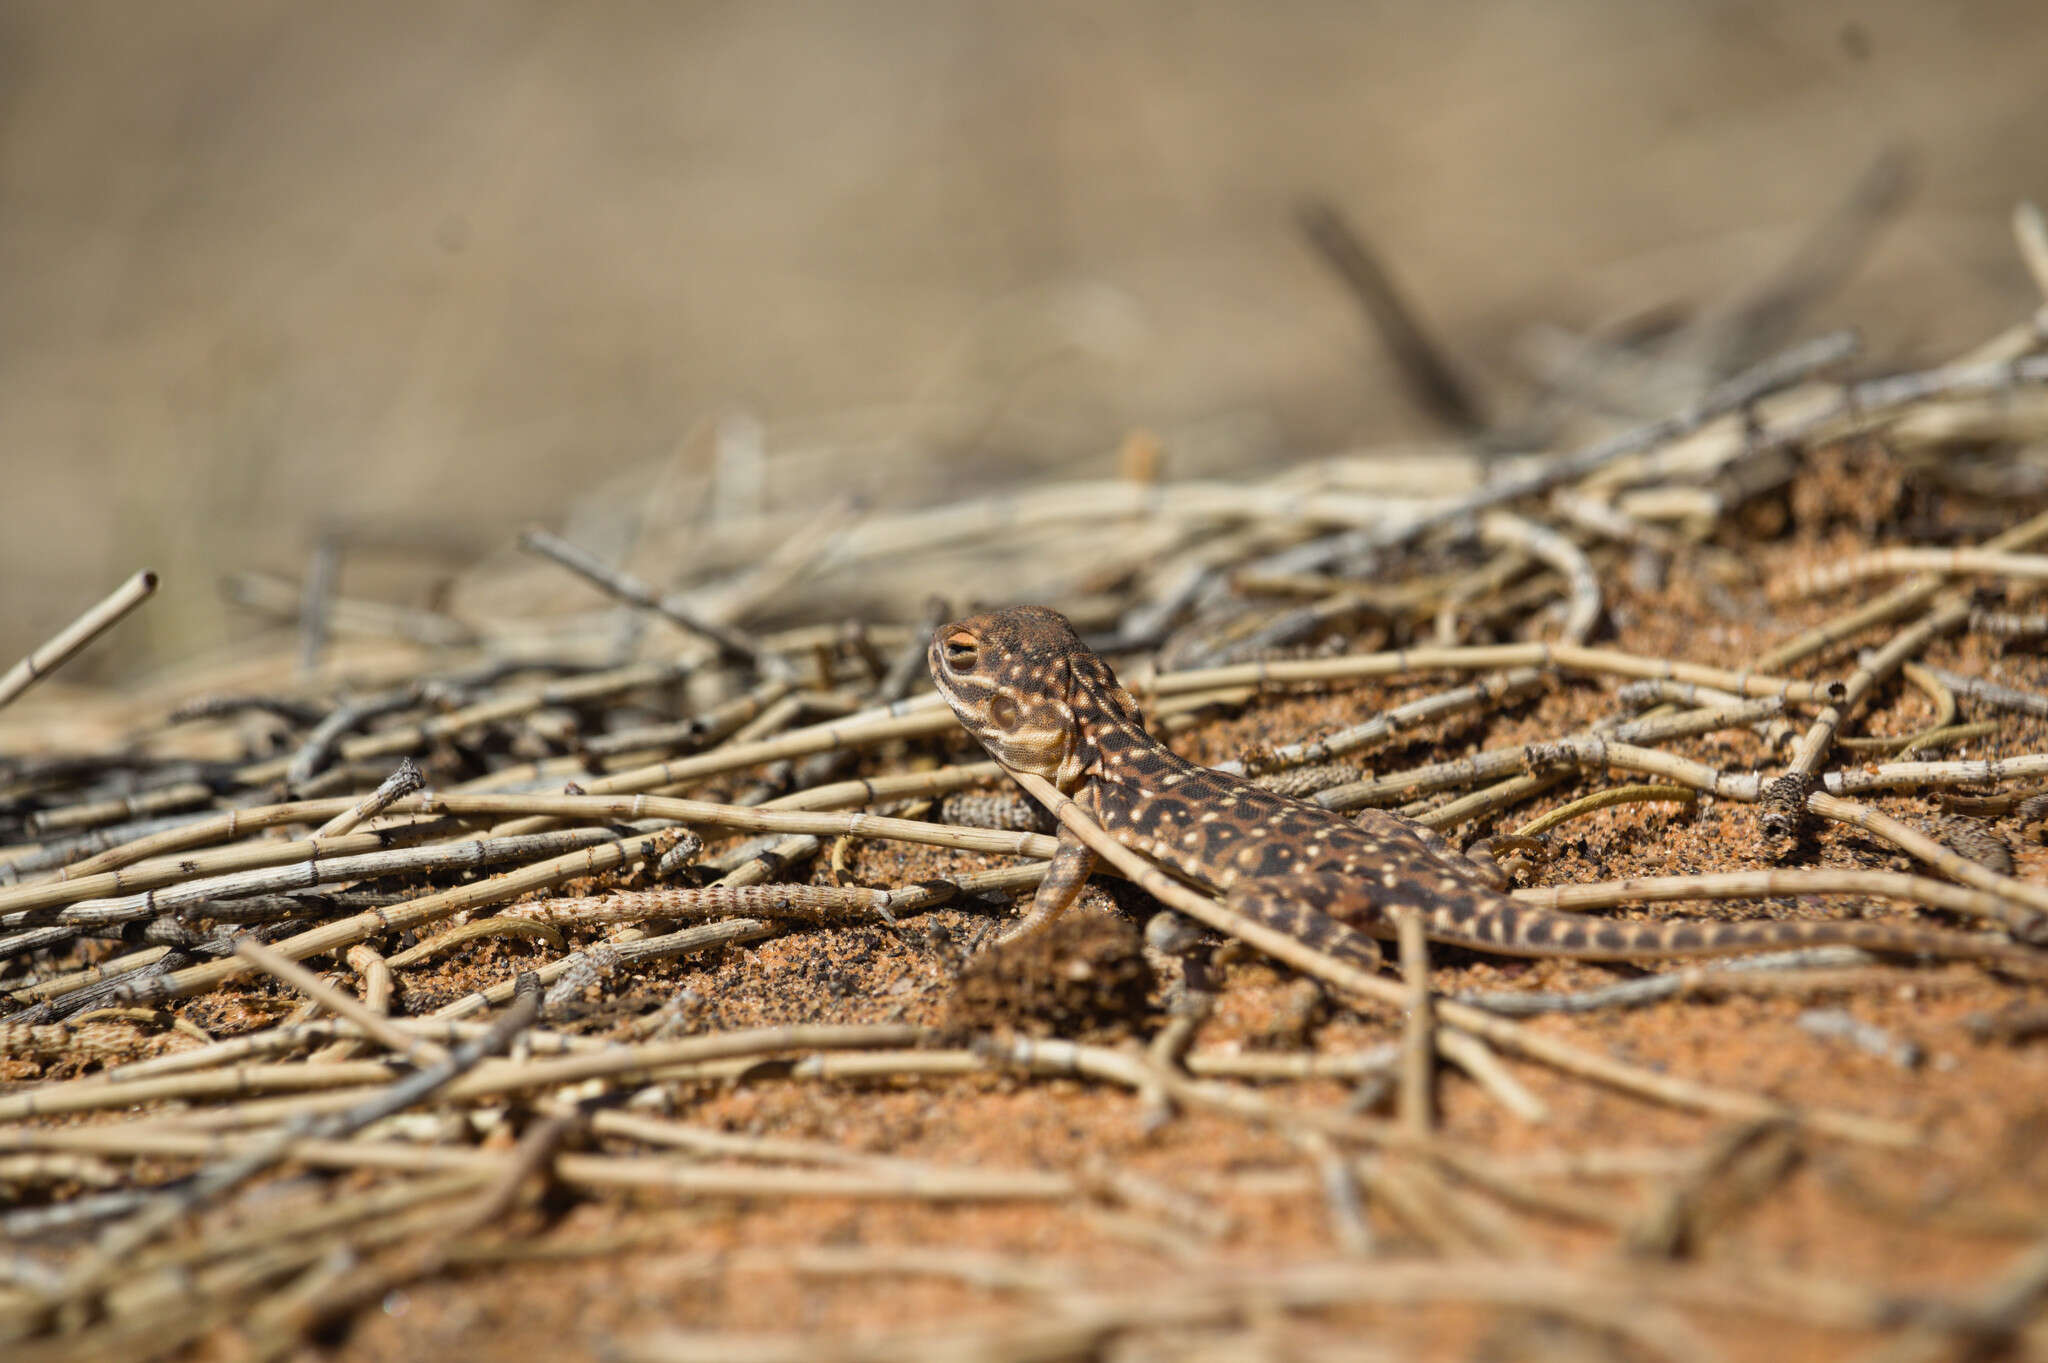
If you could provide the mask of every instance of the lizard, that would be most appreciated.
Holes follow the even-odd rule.
[[[1620,921],[1559,912],[1520,902],[1505,893],[1505,877],[1461,854],[1425,826],[1391,811],[1368,809],[1351,817],[1185,760],[1150,734],[1134,699],[1100,656],[1085,646],[1066,617],[1048,608],[1023,605],[941,625],[927,648],[936,688],[966,729],[1006,772],[1035,774],[1088,811],[1110,836],[1247,915],[1314,947],[1372,970],[1381,962],[1376,939],[1395,938],[1399,912],[1418,913],[1429,939],[1497,954],[1601,960],[1720,956],[1796,947],[1843,944],[1884,952],[1992,961],[2030,975],[2043,974],[2048,956],[1986,936],[1896,922],[1823,920],[1734,922],[1691,919]],[[1097,866],[1096,854],[1062,825],[1052,860],[1025,917],[1001,939],[1012,943],[1043,930],[1072,904]]]

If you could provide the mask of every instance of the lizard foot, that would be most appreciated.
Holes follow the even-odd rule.
[[[1546,838],[1508,834],[1478,840],[1462,852],[1464,859],[1481,880],[1496,890],[1505,890],[1516,875],[1530,866],[1549,859],[1552,850]],[[1503,859],[1502,852],[1513,853]]]

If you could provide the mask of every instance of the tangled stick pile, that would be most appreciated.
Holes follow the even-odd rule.
[[[2018,974],[1834,952],[1659,972],[1404,950],[1402,985],[1291,954],[1296,976],[1238,945],[1144,921],[1158,904],[1122,882],[1027,956],[987,945],[1052,848],[1042,814],[975,755],[920,670],[934,615],[1028,596],[1072,615],[1182,751],[1339,810],[1395,806],[1452,835],[1547,834],[1553,859],[1523,869],[1526,899],[1589,912],[1689,899],[1725,915],[1898,914],[2041,945],[2048,902],[2033,832],[2048,801],[2047,613],[2046,312],[1951,365],[1902,377],[1837,380],[1854,347],[1832,337],[1759,365],[1679,413],[1570,452],[1429,463],[1357,455],[1240,483],[1166,481],[1140,438],[1119,475],[891,514],[758,512],[607,553],[537,532],[535,569],[478,571],[427,610],[287,592],[303,636],[218,674],[102,695],[29,691],[0,726],[0,1336],[11,1359],[289,1354],[310,1338],[359,1357],[560,1342],[564,1351],[656,1360],[1319,1356],[1364,1337],[1394,1353],[1476,1340],[1699,1359],[1784,1337],[1931,1359],[1994,1339],[2044,1346],[2048,1189],[2038,1138],[2048,995]],[[501,614],[559,564],[625,603],[596,613]]]

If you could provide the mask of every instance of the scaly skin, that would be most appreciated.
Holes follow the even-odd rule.
[[[1039,775],[1087,809],[1112,837],[1251,916],[1324,951],[1370,966],[1379,963],[1374,939],[1395,937],[1394,910],[1419,911],[1430,939],[1500,954],[1607,960],[1717,956],[1812,945],[1852,945],[1880,951],[1991,961],[2026,974],[2040,976],[2048,957],[1989,937],[1888,922],[1776,921],[1737,923],[1688,920],[1621,922],[1560,913],[1516,902],[1422,826],[1388,811],[1366,810],[1357,820],[1185,761],[1148,734],[1135,702],[1101,658],[1083,645],[1064,616],[1042,607],[1019,607],[978,616],[938,628],[928,651],[931,674],[964,726],[1006,770]],[[1070,905],[1097,864],[1095,855],[1063,828],[1058,851],[1028,914],[1009,939],[1040,930]]]

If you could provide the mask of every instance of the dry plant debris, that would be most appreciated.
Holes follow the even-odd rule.
[[[304,632],[217,674],[95,695],[40,688],[0,723],[0,1332],[9,1359],[491,1355],[549,1340],[551,1354],[657,1360],[1453,1356],[1721,1358],[1775,1351],[1908,1360],[2048,1352],[2048,1003],[2040,814],[2048,786],[2048,662],[2042,661],[2048,362],[2041,312],[1952,364],[1916,374],[1843,380],[1854,343],[1829,336],[1727,378],[1677,414],[1572,449],[1416,469],[1396,457],[1324,459],[1245,483],[1162,481],[1158,449],[1136,440],[1120,476],[893,512],[771,512],[598,547],[536,532],[525,546],[625,605],[516,618],[476,604],[528,592],[533,568],[478,570],[431,610],[338,598],[331,560],[285,596]],[[1924,963],[1837,949],[1654,972],[1571,961],[1507,962],[1402,938],[1400,979],[1320,956],[1123,856],[1098,905],[1017,951],[988,944],[1053,847],[1046,811],[1020,804],[924,685],[918,660],[935,617],[1029,595],[1076,618],[1183,752],[1339,810],[1386,806],[1521,855],[1526,899],[1576,911],[1903,918],[1978,933],[1974,960]]]

